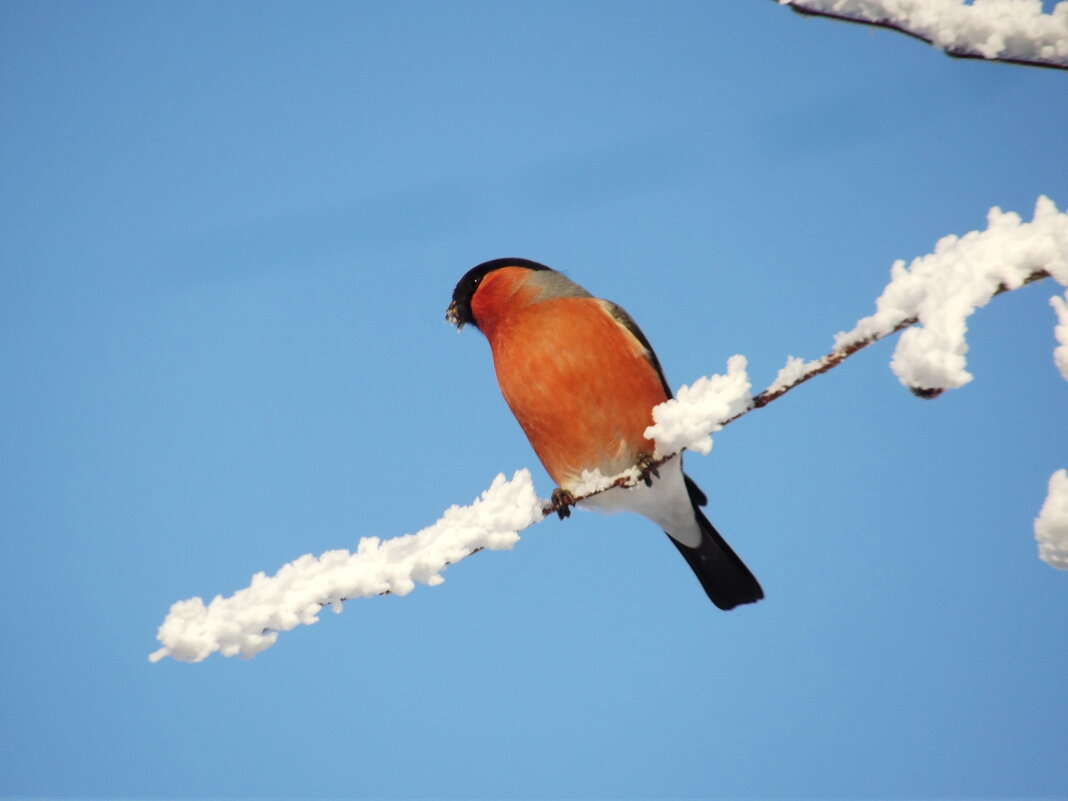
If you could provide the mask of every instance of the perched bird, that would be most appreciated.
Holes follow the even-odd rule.
[[[649,341],[621,307],[597,298],[559,272],[527,259],[510,258],[488,261],[469,270],[457,284],[445,318],[459,328],[470,323],[482,331],[490,345],[500,390],[549,475],[559,486],[553,498],[563,517],[572,498],[594,473],[607,478],[637,466],[644,481],[633,488],[614,488],[581,501],[581,506],[606,511],[636,511],[661,527],[689,563],[711,601],[722,610],[760,600],[764,594],[757,580],[702,513],[707,497],[681,469],[681,455],[657,466],[651,461],[655,445],[643,433],[653,423],[651,409],[672,395]]]

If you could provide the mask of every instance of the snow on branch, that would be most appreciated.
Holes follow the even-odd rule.
[[[319,610],[328,605],[339,613],[344,600],[388,594],[405,595],[413,589],[415,580],[434,587],[444,581],[440,573],[447,566],[482,549],[510,549],[519,538],[517,532],[542,519],[543,502],[537,498],[529,471],[520,469],[509,482],[500,474],[471,506],[451,506],[436,523],[416,533],[381,541],[378,537],[362,537],[355,552],[332,550],[315,557],[307,554],[281,568],[273,577],[257,572],[248,587],[227,598],[217,596],[207,605],[198,597],[174,603],[157,636],[163,646],[148,657],[153,663],[167,656],[181,661],[198,662],[215,652],[249,658],[274,644],[279,632],[317,622]]]
[[[905,329],[890,365],[903,383],[925,398],[972,380],[965,367],[967,317],[995,296],[1048,276],[1068,287],[1068,213],[1059,213],[1050,199],[1039,197],[1032,222],[1023,222],[1017,214],[991,209],[986,230],[940,239],[933,253],[914,259],[907,268],[901,260],[892,265],[890,282],[877,300],[875,313],[858,321],[850,331],[836,335],[833,351],[809,363],[791,356],[770,387],[753,397],[744,356],[730,357],[727,374],[702,377],[653,410],[654,424],[644,432],[657,443],[652,468],[688,449],[707,454],[712,446],[711,434],[756,408],[761,408],[875,341]],[[618,476],[597,480],[566,501],[545,502],[537,498],[528,470],[519,470],[509,482],[501,474],[473,505],[450,507],[436,523],[417,533],[384,540],[374,537],[361,538],[355,552],[340,550],[304,556],[282,567],[274,576],[256,573],[249,587],[206,604],[198,597],[174,603],[156,636],[163,645],[148,657],[155,663],[167,656],[183,661],[199,662],[213,653],[249,658],[274,644],[279,632],[316,622],[323,606],[340,612],[344,600],[386,594],[407,595],[418,581],[432,587],[441,583],[444,568],[482,549],[510,549],[519,539],[518,532],[567,505],[609,489],[629,487],[649,478],[649,471],[633,468]],[[1062,469],[1050,479],[1048,496],[1034,525],[1042,559],[1057,567],[1068,567],[1068,474]],[[1068,381],[1068,294],[1051,299],[1056,316],[1054,362]]]
[[[968,4],[960,0],[776,0],[799,14],[822,17],[894,30],[921,40],[938,48],[952,57],[989,60],[1030,66],[1068,69],[1068,2],[1057,2],[1051,14],[1043,13],[1041,0],[976,0]]]

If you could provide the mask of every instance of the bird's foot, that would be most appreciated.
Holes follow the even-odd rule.
[[[651,486],[653,478],[659,478],[658,464],[652,452],[643,452],[638,455],[636,464],[639,480],[643,482],[647,487]]]
[[[576,502],[574,496],[570,491],[558,487],[553,490],[551,497],[551,505],[548,512],[555,512],[561,520],[571,515],[571,506],[574,506]]]

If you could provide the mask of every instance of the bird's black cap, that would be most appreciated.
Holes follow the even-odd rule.
[[[477,325],[471,310],[471,300],[483,278],[493,271],[506,267],[518,267],[533,270],[551,270],[548,266],[524,258],[499,258],[484,262],[472,268],[460,279],[455,288],[446,315],[446,319],[459,327],[468,324]]]

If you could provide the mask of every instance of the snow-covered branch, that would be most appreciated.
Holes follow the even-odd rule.
[[[315,557],[307,554],[281,568],[273,577],[257,572],[248,587],[228,597],[217,596],[207,605],[198,597],[174,603],[156,638],[164,645],[148,657],[153,663],[167,656],[183,661],[198,662],[215,652],[249,658],[274,644],[279,632],[318,621],[318,614],[325,605],[340,613],[344,600],[388,594],[405,595],[413,589],[417,581],[433,587],[444,581],[440,571],[479,550],[510,549],[519,538],[517,532],[542,519],[543,502],[537,498],[529,471],[519,470],[510,481],[500,474],[471,506],[451,506],[437,522],[419,532],[382,541],[376,537],[361,538],[355,552],[332,550]]]
[[[851,330],[837,335],[832,352],[811,362],[791,357],[769,388],[753,397],[744,356],[731,356],[726,375],[702,377],[653,410],[654,423],[645,432],[657,445],[654,466],[686,450],[708,453],[712,446],[711,434],[756,408],[761,408],[873,342],[906,328],[890,365],[904,385],[926,398],[971,381],[965,366],[967,318],[996,295],[1048,276],[1068,287],[1068,213],[1060,213],[1049,199],[1040,197],[1031,223],[995,208],[989,212],[987,229],[941,239],[932,254],[892,265],[891,280],[877,300],[875,313],[858,321]],[[500,475],[473,505],[451,507],[437,522],[416,534],[381,540],[375,536],[361,539],[355,552],[340,550],[300,557],[270,577],[258,572],[248,588],[206,604],[200,597],[174,603],[157,636],[163,646],[149,657],[154,662],[167,656],[184,661],[199,661],[214,653],[250,657],[275,643],[279,632],[316,622],[323,606],[339,611],[345,599],[411,592],[417,581],[433,587],[441,582],[444,568],[482,549],[511,549],[521,531],[557,509],[536,496],[529,472],[521,469],[509,481]],[[1053,566],[1068,568],[1068,475],[1061,469],[1050,480],[1048,496],[1034,527],[1042,558]],[[1054,362],[1068,381],[1068,294],[1052,298],[1055,315]],[[635,469],[591,485],[575,501],[609,488],[631,486],[649,477]]]
[[[1068,2],[1058,2],[1051,14],[1043,13],[1041,0],[975,0],[971,4],[958,0],[776,0],[799,14],[822,17],[894,30],[933,45],[952,57],[968,59],[982,59],[1029,66],[1068,69]]]
[[[994,208],[988,213],[988,228],[958,237],[950,234],[938,242],[933,253],[914,259],[908,267],[900,260],[891,265],[891,280],[876,302],[876,313],[861,319],[850,331],[837,334],[833,352],[809,364],[791,358],[767,392],[776,395],[855,351],[904,328],[890,366],[902,383],[921,397],[935,397],[946,389],[962,386],[973,378],[965,368],[967,318],[997,295],[1049,276],[1068,286],[1068,214],[1061,214],[1047,197],[1038,198],[1032,222],[1022,222],[1017,214]]]

